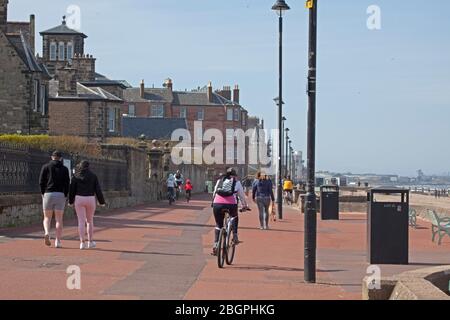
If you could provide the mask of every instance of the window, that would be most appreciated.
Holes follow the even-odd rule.
[[[74,54],[73,51],[73,46],[72,42],[69,42],[67,45],[67,58],[68,60],[72,60]]]
[[[65,44],[62,42],[60,42],[59,45],[59,56],[58,56],[60,61],[64,61],[65,59]]]
[[[34,98],[34,106],[33,110],[36,112],[40,111],[39,104],[40,100],[39,99],[39,95],[40,85],[38,80],[34,80],[34,86],[33,90]]]
[[[227,121],[233,121],[233,109],[231,108],[227,108]]]
[[[246,115],[244,112],[242,115],[242,125],[245,126],[246,126]]]
[[[234,112],[234,120],[236,121],[240,121],[240,111],[239,109],[235,109]]]
[[[108,111],[108,128],[109,132],[115,132],[116,118],[116,112],[114,108],[109,108]]]
[[[135,105],[131,104],[130,104],[128,108],[128,115],[132,117],[135,117]]]
[[[183,119],[187,118],[187,108],[185,107],[181,107],[180,110],[179,118],[183,118]]]
[[[47,111],[46,94],[46,87],[45,85],[41,85],[40,91],[41,107],[42,115],[46,115]]]
[[[164,106],[162,105],[155,105],[151,107],[151,117],[154,118],[164,118]]]
[[[204,111],[203,109],[199,109],[197,112],[197,120],[199,121],[203,121],[204,119]]]
[[[50,59],[51,61],[55,61],[57,57],[57,46],[55,42],[52,42],[50,45]]]

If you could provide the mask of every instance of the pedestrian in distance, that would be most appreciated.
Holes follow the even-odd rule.
[[[189,202],[190,201],[192,194],[193,186],[190,180],[188,179],[187,178],[186,183],[184,187],[186,195],[186,199],[189,204]]]
[[[93,238],[94,232],[94,216],[97,204],[96,199],[103,208],[106,204],[97,176],[89,169],[90,165],[88,161],[82,161],[78,166],[70,184],[69,201],[69,206],[74,206],[78,219],[78,229],[80,241],[80,250],[96,248],[96,243]],[[86,224],[88,238],[86,243]]]
[[[269,213],[271,204],[274,205],[274,199],[275,201],[273,190],[273,186],[272,182],[268,177],[262,178],[260,173],[258,173],[258,177],[257,181],[253,186],[252,195],[253,201],[257,204],[259,212],[260,228],[262,230],[269,230]]]
[[[44,216],[43,225],[45,233],[44,242],[46,246],[51,246],[50,233],[52,217],[54,211],[56,223],[56,227],[55,248],[62,248],[61,242],[63,230],[63,218],[66,201],[69,191],[70,177],[68,168],[63,165],[62,153],[58,151],[54,151],[51,156],[51,161],[43,166],[40,173],[39,181],[43,202],[43,212]]]
[[[177,183],[173,174],[169,174],[169,176],[166,182],[167,185],[168,195],[169,204],[171,205],[175,200],[175,188],[177,187]]]

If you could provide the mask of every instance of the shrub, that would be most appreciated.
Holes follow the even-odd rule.
[[[13,135],[0,135],[0,143],[7,143],[20,145],[47,152],[50,152],[56,150],[67,153],[77,153],[96,158],[101,158],[101,149],[98,144],[88,143],[85,138],[73,136],[59,136],[37,135],[19,135],[15,134]]]

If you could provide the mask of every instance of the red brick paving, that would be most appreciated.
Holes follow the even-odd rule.
[[[259,231],[258,215],[255,207],[251,213],[242,214],[240,220],[240,237],[244,242],[238,248],[234,265],[221,270],[217,268],[216,259],[209,254],[213,237],[213,222],[209,200],[203,196],[187,205],[182,202],[169,208],[165,203],[113,211],[96,217],[96,228],[97,250],[79,251],[75,221],[66,221],[64,249],[47,248],[43,244],[41,226],[0,231],[0,262],[0,299],[229,299],[361,299],[361,282],[368,266],[365,253],[366,223],[364,214],[342,214],[342,221],[318,221],[318,284],[306,284],[303,280],[303,216],[295,209],[285,209],[285,220],[272,224],[269,231]],[[450,239],[446,237],[441,247],[432,243],[428,222],[419,221],[420,229],[410,231],[410,266],[381,266],[383,276],[434,265],[450,264]],[[67,290],[66,285],[66,268],[71,265],[80,265],[82,290]]]

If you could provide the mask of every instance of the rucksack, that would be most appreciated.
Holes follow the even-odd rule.
[[[223,197],[227,197],[232,196],[237,192],[235,192],[236,180],[233,178],[229,179],[225,177],[226,178],[221,179],[218,186],[217,191],[216,193],[221,196]]]

